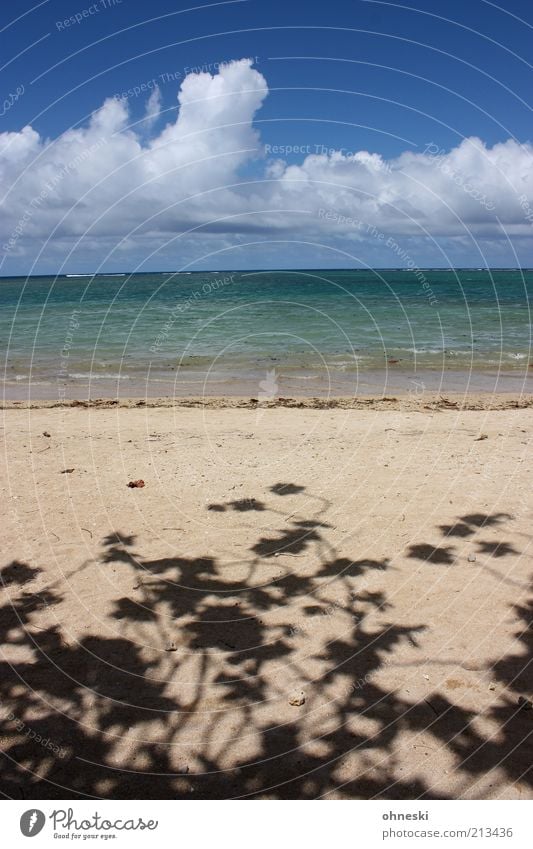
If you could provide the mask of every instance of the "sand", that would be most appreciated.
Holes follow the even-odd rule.
[[[532,412],[527,401],[508,397],[497,399],[409,399],[330,405],[293,401],[267,409],[244,400],[156,405],[120,402],[59,407],[12,405],[3,412],[3,500],[0,700],[2,793],[13,798],[107,797],[112,798],[533,798],[531,636]],[[129,488],[127,482],[141,479],[145,487]]]

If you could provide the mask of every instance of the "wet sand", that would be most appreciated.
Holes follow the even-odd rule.
[[[96,398],[111,399],[143,398],[148,401],[167,398],[226,398],[257,397],[273,401],[286,397],[331,399],[340,398],[376,398],[393,395],[408,396],[416,398],[441,394],[468,395],[525,395],[533,393],[533,369],[526,367],[514,370],[494,369],[406,369],[400,362],[381,369],[342,372],[338,370],[326,372],[278,367],[277,363],[270,363],[271,368],[250,368],[246,371],[184,368],[168,370],[163,374],[147,373],[144,377],[130,375],[127,369],[121,372],[120,379],[106,378],[97,372],[92,380],[60,380],[52,381],[39,379],[37,370],[25,380],[4,381],[2,398],[7,401],[71,400]]]

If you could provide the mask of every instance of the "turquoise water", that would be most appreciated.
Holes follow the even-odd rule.
[[[382,270],[174,273],[71,277],[4,278],[0,280],[0,338],[5,366],[4,392],[7,397],[55,397],[59,394],[96,396],[180,394],[239,394],[240,389],[265,395],[364,390],[364,386],[397,386],[416,379],[438,385],[464,384],[492,390],[496,375],[499,390],[528,386],[531,354],[531,297],[533,293],[533,270],[458,270]]]

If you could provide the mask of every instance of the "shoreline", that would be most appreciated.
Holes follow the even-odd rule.
[[[338,371],[322,373],[311,368],[291,370],[286,362],[281,369],[279,362],[265,362],[262,369],[258,365],[243,371],[210,368],[201,370],[182,368],[177,372],[171,368],[164,376],[149,369],[144,376],[130,373],[117,367],[117,373],[104,375],[96,372],[79,379],[65,379],[48,375],[43,379],[34,371],[16,380],[4,373],[2,384],[2,398],[7,401],[73,401],[92,398],[109,400],[139,398],[152,402],[162,398],[179,398],[183,399],[256,398],[264,403],[286,398],[319,399],[325,400],[355,398],[372,399],[386,397],[472,396],[521,396],[528,393],[533,394],[533,367],[510,370],[496,369],[436,369],[426,368],[410,369],[393,364],[382,370]]]
[[[472,393],[450,393],[412,394],[401,394],[392,396],[360,397],[342,396],[326,398],[318,397],[280,397],[266,401],[246,396],[219,396],[207,397],[199,396],[181,397],[165,396],[147,399],[138,397],[124,398],[64,399],[13,400],[5,399],[0,402],[0,410],[77,409],[97,409],[174,408],[233,409],[263,410],[280,408],[328,410],[335,409],[409,411],[448,410],[482,410],[491,411],[533,408],[533,394],[476,392]]]

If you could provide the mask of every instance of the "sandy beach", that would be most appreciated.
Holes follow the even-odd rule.
[[[261,405],[246,399],[168,402],[77,402],[74,406],[10,404],[2,412],[4,529],[1,571],[1,743],[4,754],[1,792],[13,798],[243,798],[533,799],[531,632],[532,411],[530,398],[494,397],[317,401],[296,399]]]

